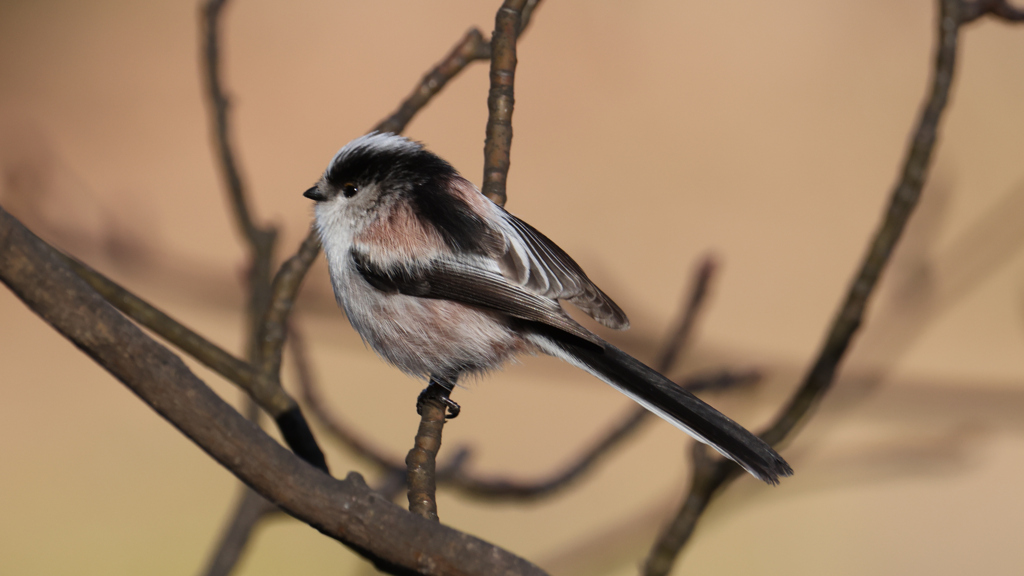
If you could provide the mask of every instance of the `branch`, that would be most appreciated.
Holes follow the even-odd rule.
[[[303,403],[310,414],[320,422],[327,432],[357,455],[368,460],[388,473],[399,472],[404,481],[406,469],[405,464],[384,454],[381,450],[364,440],[342,420],[329,411],[319,391],[308,357],[304,337],[294,322],[289,329],[289,345]]]
[[[394,113],[374,127],[375,131],[384,132],[401,133],[416,114],[435,96],[443,89],[447,82],[456,76],[473,61],[489,58],[489,46],[478,29],[474,28],[469,30],[444,59],[425,75],[419,84]]]
[[[472,28],[466,34],[452,49],[447,56],[424,76],[420,83],[392,115],[376,125],[373,130],[383,132],[401,133],[416,114],[435,96],[443,89],[447,82],[459,74],[469,64],[478,60],[489,60],[491,56],[491,42],[484,39],[481,32],[476,28]],[[521,22],[519,30],[520,35],[525,31],[540,0],[528,0],[522,11]]]
[[[247,487],[242,492],[234,513],[230,514],[231,522],[223,533],[203,574],[205,576],[228,576],[239,560],[254,529],[265,516],[281,511],[278,507]]]
[[[171,317],[73,257],[61,254],[65,263],[108,302],[130,318],[147,328],[241,388],[269,414],[275,418],[283,413],[296,407],[297,403],[278,385],[268,383],[260,378],[258,373],[249,363],[239,359],[183,325]]]
[[[275,228],[257,228],[252,219],[230,138],[229,127],[229,104],[221,84],[220,69],[219,32],[220,15],[227,0],[209,0],[203,5],[204,47],[204,68],[209,100],[213,111],[213,128],[218,154],[225,179],[225,184],[238,225],[250,249],[247,313],[248,319],[248,360],[258,368],[253,383],[259,386],[258,393],[246,399],[245,415],[254,421],[259,417],[252,400],[260,403],[259,397],[264,396],[286,399],[286,403],[273,406],[272,414],[284,440],[294,452],[308,462],[326,472],[329,467],[298,405],[280,387],[280,351],[284,336],[282,325],[291,307],[292,299],[274,299],[270,280],[277,234]],[[210,569],[223,569],[227,574],[239,556],[251,530],[235,531],[249,521],[255,526],[261,515],[242,516],[247,510],[243,504],[238,510],[222,540],[222,546],[237,545],[237,550],[220,548]],[[300,272],[294,291],[303,277]],[[309,260],[315,256],[316,246]]]
[[[510,154],[512,135],[512,114],[514,106],[514,80],[516,64],[516,42],[520,29],[522,12],[527,0],[505,0],[495,18],[495,28],[491,41],[490,91],[488,97],[488,116],[484,154],[485,162],[481,192],[497,204],[503,206],[507,200],[506,189],[507,174],[510,166]]]
[[[0,207],[0,278],[24,303],[242,481],[293,516],[341,542],[374,563],[377,568],[392,574],[544,574],[539,568],[495,546],[445,526],[411,515],[369,489],[357,473],[340,482],[298,459],[222,400],[188,369],[182,361],[127,320],[67,268],[55,250],[35,236]]]
[[[1012,22],[1024,21],[1024,10],[1014,7],[1006,0],[981,0],[969,1],[965,0],[961,7],[961,15],[960,20],[961,24],[970,23],[988,14],[1000,19]]]
[[[441,445],[443,428],[446,421],[447,407],[436,392],[440,387],[432,378],[429,386],[420,397],[421,401],[417,406],[422,417],[414,441],[414,445],[406,457],[409,511],[430,520],[438,521],[436,498],[436,457]]]
[[[274,418],[281,430],[283,438],[292,450],[311,463],[326,470],[326,465],[322,453],[317,446],[296,402],[281,387],[276,373],[265,375],[257,371],[248,363],[238,359],[215,344],[207,340],[148,303],[107,278],[95,270],[67,255],[59,254],[65,263],[105,299],[126,315],[168,341],[241,388],[264,410]]]
[[[213,109],[213,131],[225,183],[240,232],[255,252],[258,242],[258,237],[265,232],[255,226],[249,210],[244,187],[230,140],[229,125],[229,102],[220,81],[219,17],[227,0],[210,0],[203,6],[204,46],[204,74],[210,102]]]
[[[940,0],[940,12],[938,20],[938,38],[931,87],[910,146],[899,181],[892,193],[889,207],[868,249],[863,261],[831,326],[817,358],[794,395],[776,419],[760,437],[776,447],[807,417],[833,383],[837,369],[862,321],[867,304],[921,194],[935,142],[942,113],[947,103],[953,76],[959,28],[962,22],[962,0]],[[694,446],[694,477],[677,515],[659,536],[646,560],[643,573],[647,576],[661,576],[669,573],[681,549],[685,545],[712,497],[739,474],[740,468],[730,461],[712,458],[702,446]]]

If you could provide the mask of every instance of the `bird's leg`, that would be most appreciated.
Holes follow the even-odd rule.
[[[446,419],[453,419],[459,415],[461,408],[459,404],[450,399],[450,395],[454,388],[454,384],[455,380],[436,376],[432,376],[428,385],[420,394],[417,400],[417,413],[422,415],[422,406],[425,401],[432,398],[437,400],[447,408],[447,414]]]

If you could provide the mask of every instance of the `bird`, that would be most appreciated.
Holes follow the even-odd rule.
[[[767,443],[669,379],[582,326],[568,315],[561,302],[568,302],[598,322],[612,329],[628,328],[627,315],[585,273],[569,255],[545,235],[490,200],[452,166],[422,144],[394,133],[372,132],[346,143],[333,157],[316,184],[303,193],[314,202],[315,224],[325,254],[335,298],[364,342],[386,361],[408,374],[440,386],[454,417],[459,406],[446,398],[460,378],[494,371],[521,355],[543,353],[565,361],[599,378],[663,419],[732,460],[755,477],[771,485],[792,474],[792,467]]]

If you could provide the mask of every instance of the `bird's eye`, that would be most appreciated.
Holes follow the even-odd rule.
[[[357,186],[350,182],[345,184],[342,188],[344,197],[351,198],[357,194],[359,190]]]

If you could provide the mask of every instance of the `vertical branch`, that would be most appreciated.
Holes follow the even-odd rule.
[[[220,82],[220,56],[219,37],[220,15],[227,0],[211,0],[203,6],[204,44],[204,76],[206,81],[210,102],[213,108],[213,126],[218,155],[226,186],[238,227],[244,238],[250,240],[256,236],[258,232],[249,211],[243,184],[230,141],[229,124],[229,101]]]
[[[868,247],[866,255],[828,332],[821,350],[801,385],[773,423],[761,436],[769,445],[778,445],[804,420],[833,383],[837,369],[862,321],[867,304],[921,194],[937,135],[939,122],[948,100],[954,72],[959,28],[963,21],[961,0],[939,0],[940,6],[934,67],[928,95],[910,145],[900,177],[892,193],[889,206],[879,227]],[[643,574],[647,576],[663,576],[669,573],[681,549],[687,542],[712,497],[739,474],[739,467],[729,461],[711,458],[702,445],[694,446],[694,470],[690,488],[677,515],[659,536],[646,559]]]
[[[250,250],[248,315],[249,325],[248,359],[253,362],[258,354],[258,325],[268,305],[273,251],[276,239],[276,231],[272,228],[260,228],[255,224],[250,211],[242,179],[230,137],[229,101],[221,85],[221,66],[219,36],[220,28],[220,17],[227,0],[208,0],[202,7],[204,70],[208,97],[212,108],[212,125],[218,159],[225,181],[225,185],[237,225]]]
[[[414,442],[414,446],[407,455],[406,461],[408,472],[408,489],[409,511],[428,519],[438,521],[438,516],[435,496],[436,490],[436,457],[441,445],[443,427],[445,423],[447,408],[435,395],[424,394],[420,407],[421,420]],[[436,385],[432,380],[428,392]]]
[[[516,42],[520,27],[522,11],[527,0],[505,0],[495,18],[495,28],[491,41],[490,91],[488,97],[488,117],[484,156],[485,160],[482,193],[496,203],[503,206],[507,200],[506,189],[507,174],[510,166],[510,153],[512,137],[512,116],[514,105],[514,78],[517,61],[516,52]]]

